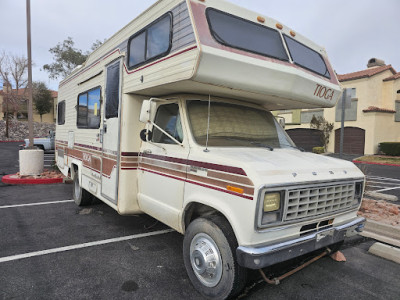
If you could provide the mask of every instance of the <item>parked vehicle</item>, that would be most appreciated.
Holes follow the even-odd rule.
[[[89,205],[94,195],[123,215],[146,213],[166,224],[184,235],[183,249],[184,261],[191,282],[206,297],[218,299],[234,296],[245,286],[247,269],[260,269],[322,248],[334,246],[363,228],[364,219],[356,216],[364,190],[364,174],[352,163],[299,150],[272,115],[269,110],[334,106],[341,95],[341,88],[324,49],[293,30],[270,18],[223,1],[211,0],[163,0],[156,3],[109,39],[89,56],[86,62],[60,83],[56,135],[56,162],[63,174],[73,179],[73,197],[77,205]]]
[[[55,150],[55,132],[53,131],[49,131],[49,135],[45,137],[41,138],[34,138],[33,142],[36,147],[45,151]],[[22,147],[26,148],[29,147],[29,139],[24,139],[25,145]]]

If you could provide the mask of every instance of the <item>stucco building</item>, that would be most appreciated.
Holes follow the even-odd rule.
[[[344,153],[357,154],[378,154],[378,143],[383,142],[400,142],[400,76],[391,65],[387,65],[381,60],[373,58],[368,61],[367,69],[337,76],[343,88],[350,88],[352,93],[351,107],[345,109],[345,118]],[[311,109],[284,111],[278,111],[274,114],[285,118],[287,131],[294,141],[300,146],[310,150],[315,146],[321,146],[318,131],[310,129],[310,122],[313,115],[322,116],[329,122],[334,123],[334,128],[327,148],[327,152],[339,152],[340,131],[341,123],[341,107],[337,106],[329,109]]]
[[[19,120],[23,121],[28,119],[28,107],[26,98],[27,98],[25,89],[19,89],[18,94],[21,98],[20,104],[17,112],[14,112],[12,105],[9,105],[8,112],[13,115]],[[58,92],[54,91],[51,91],[52,97],[52,107],[50,112],[46,114],[42,115],[42,123],[55,123],[56,117],[56,111],[57,107],[56,106],[57,102]],[[0,120],[5,120],[5,115],[6,109],[3,104],[5,96],[7,92],[7,87],[3,85],[3,90],[0,90]],[[33,122],[41,122],[40,116],[35,110],[33,105]],[[18,93],[13,88],[12,92],[14,95]]]

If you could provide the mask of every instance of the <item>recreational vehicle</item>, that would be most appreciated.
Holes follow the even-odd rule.
[[[95,196],[123,215],[148,214],[184,235],[183,258],[188,275],[195,288],[206,297],[220,299],[237,295],[245,285],[247,269],[262,269],[322,248],[335,249],[348,236],[354,235],[363,228],[364,219],[356,216],[364,190],[364,175],[353,163],[301,151],[291,140],[270,112],[279,109],[333,107],[341,95],[341,88],[324,49],[294,30],[259,12],[254,12],[221,0],[160,0],[107,40],[64,80],[60,82],[56,134],[56,162],[63,174],[73,179],[73,197],[77,205],[89,205]]]

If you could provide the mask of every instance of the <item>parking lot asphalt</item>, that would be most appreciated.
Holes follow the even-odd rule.
[[[146,215],[130,216],[122,216],[104,204],[98,204],[84,208],[76,206],[71,200],[72,185],[67,184],[12,186],[0,183],[0,299],[203,299],[192,286],[186,274],[182,257],[182,235],[168,229],[165,225]],[[262,282],[259,273],[255,271],[250,272],[249,281],[241,299],[397,299],[400,292],[400,265],[369,254],[367,250],[373,244],[373,240],[358,237],[350,240],[344,246],[343,252],[347,258],[347,262],[337,262],[325,257],[285,280],[279,286],[272,286]],[[279,275],[296,267],[300,261],[293,261],[265,270],[269,275]],[[12,169],[13,161],[0,159],[0,172]],[[12,152],[6,154],[0,143],[1,154],[13,156]]]

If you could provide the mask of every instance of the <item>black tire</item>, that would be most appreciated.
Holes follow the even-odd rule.
[[[233,231],[226,219],[220,216],[209,216],[206,218],[199,218],[194,220],[188,227],[185,233],[183,244],[183,253],[184,263],[189,277],[194,287],[205,297],[211,299],[224,299],[236,296],[243,288],[246,283],[247,275],[247,270],[238,265],[236,258],[237,241]],[[205,268],[206,258],[211,268]]]
[[[91,204],[92,203],[93,195],[91,194],[80,186],[78,172],[76,169],[74,176],[72,189],[73,187],[73,198],[77,206],[86,206]]]

